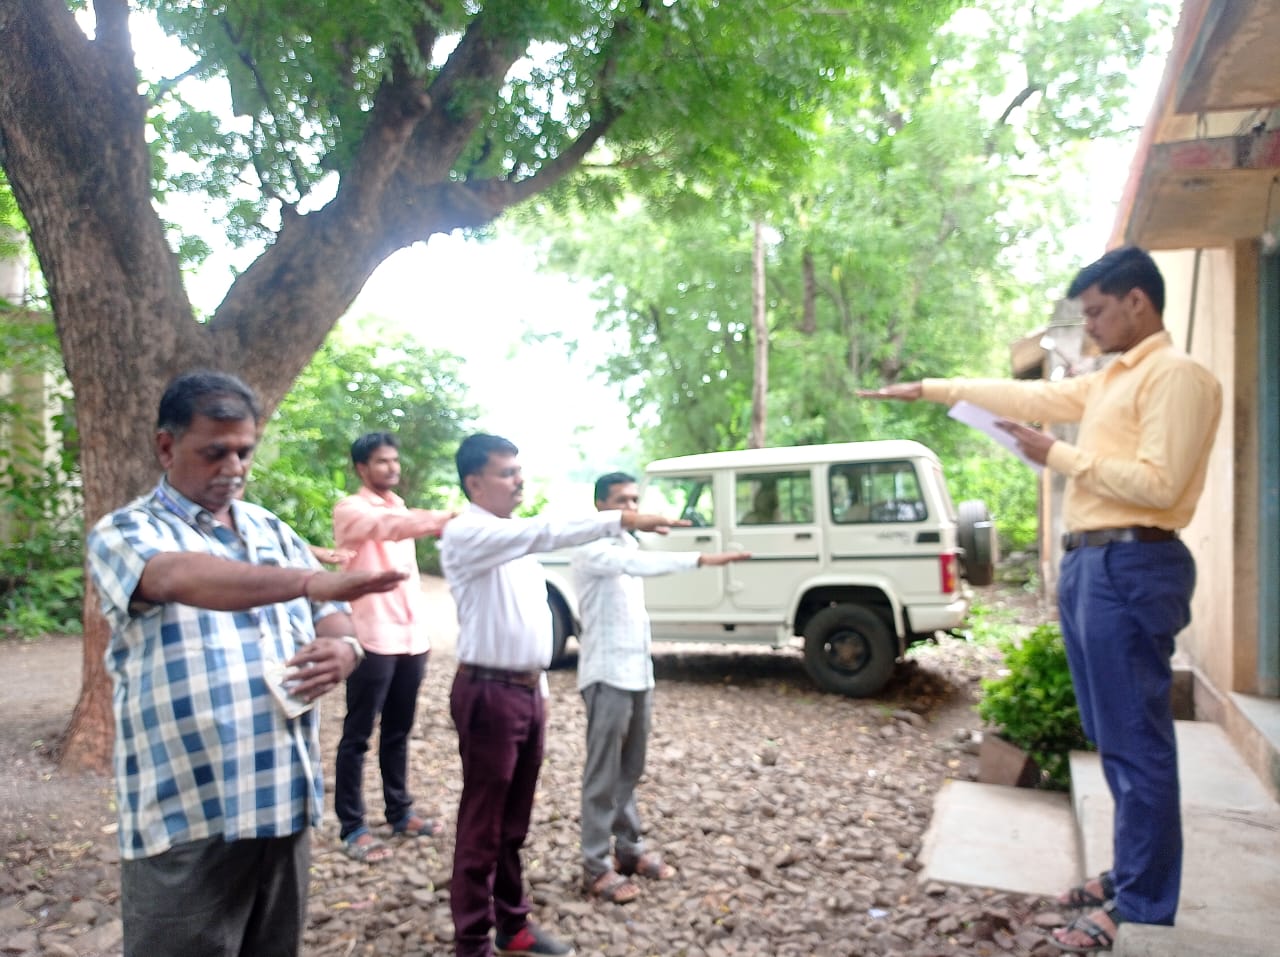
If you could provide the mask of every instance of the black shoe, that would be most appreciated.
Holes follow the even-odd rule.
[[[507,936],[500,933],[496,935],[495,946],[495,953],[507,957],[520,957],[520,955],[548,955],[548,957],[573,957],[574,951],[572,947],[548,935],[532,924],[527,925],[514,935]]]

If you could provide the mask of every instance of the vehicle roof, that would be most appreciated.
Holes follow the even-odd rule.
[[[879,440],[871,441],[741,450],[695,454],[653,461],[646,467],[646,475],[730,468],[734,469],[802,465],[828,462],[863,461],[925,457],[937,463],[937,456],[923,444],[912,440]]]

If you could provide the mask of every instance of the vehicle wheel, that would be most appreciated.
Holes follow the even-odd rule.
[[[881,617],[866,607],[849,604],[829,606],[815,614],[806,627],[804,638],[804,662],[806,670],[815,683],[825,690],[853,697],[865,697],[875,694],[887,683],[893,672],[898,650],[894,635]]]
[[[553,667],[564,664],[566,657],[566,647],[568,638],[574,633],[573,621],[563,599],[559,594],[548,589],[548,604],[552,615],[553,636],[552,663]]]
[[[958,510],[958,543],[963,550],[964,577],[974,586],[991,585],[995,579],[995,568],[998,550],[995,525],[985,504],[977,499],[959,503]]]

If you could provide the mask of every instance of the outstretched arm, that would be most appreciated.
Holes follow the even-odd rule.
[[[211,610],[234,611],[302,598],[318,603],[329,601],[348,601],[367,594],[391,590],[408,575],[400,570],[344,572],[319,571],[314,569],[260,565],[189,552],[161,552],[148,560],[133,595],[133,600],[156,604],[174,602]]]
[[[905,401],[914,401],[923,397],[923,389],[921,381],[896,383],[877,389],[859,389],[856,394],[861,398],[885,399]]]
[[[691,521],[683,519],[673,520],[660,515],[628,511],[623,511],[621,522],[623,528],[627,530],[656,532],[660,534],[666,534],[671,527],[691,527]]]
[[[722,566],[733,562],[749,560],[752,556],[750,552],[725,552],[723,553],[700,554],[698,562],[698,566]]]
[[[407,539],[440,536],[446,523],[456,516],[456,512],[443,510],[409,509],[407,514],[373,506],[359,496],[349,496],[335,504],[333,517],[335,541],[340,548],[355,549],[367,541],[397,541]]]

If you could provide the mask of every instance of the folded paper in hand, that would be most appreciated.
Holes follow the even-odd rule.
[[[962,399],[947,412],[949,416],[986,434],[1002,446],[1012,452],[1022,461],[1038,473],[1043,472],[1043,466],[1029,458],[1020,451],[1014,438],[1007,432],[995,425],[1002,418],[991,411]]]

